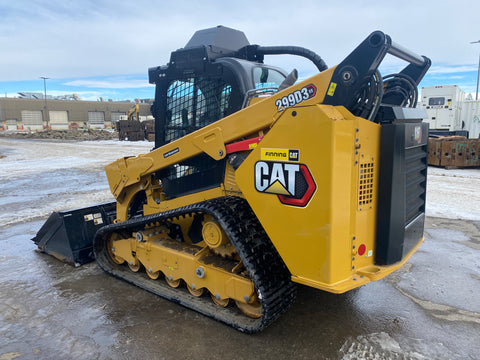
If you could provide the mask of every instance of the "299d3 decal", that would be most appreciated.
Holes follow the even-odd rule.
[[[302,207],[307,205],[316,190],[316,184],[307,166],[303,164],[281,162],[259,161],[255,165],[255,187],[258,192],[265,193],[276,194],[281,202],[286,205],[298,206]]]
[[[288,108],[299,104],[304,101],[314,97],[316,95],[317,89],[315,85],[309,84],[300,89],[286,95],[281,98],[276,100],[275,104],[277,107],[278,113]]]

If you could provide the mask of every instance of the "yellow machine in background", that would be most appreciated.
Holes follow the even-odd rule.
[[[129,109],[127,115],[127,119],[125,120],[134,120],[139,121],[139,105],[137,102],[133,107]]]
[[[260,331],[290,307],[295,297],[295,282],[330,292],[341,293],[383,277],[403,265],[423,240],[428,126],[422,122],[423,113],[416,109],[417,87],[430,65],[430,59],[416,55],[394,43],[382,32],[374,32],[337,66],[328,68],[317,54],[301,47],[266,47],[250,45],[242,32],[222,26],[197,32],[185,47],[172,53],[169,65],[149,69],[150,82],[156,84],[156,96],[152,111],[155,118],[156,144],[150,153],[119,160],[105,167],[110,187],[116,201],[115,221],[98,229],[93,245],[96,260],[103,269],[115,276],[230,325],[244,332]],[[295,70],[289,76],[284,70],[263,64],[264,55],[293,54],[311,59],[321,72],[298,83]],[[382,77],[377,69],[388,52],[410,63],[400,73]]]

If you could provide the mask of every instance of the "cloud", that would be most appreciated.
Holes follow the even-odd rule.
[[[119,81],[99,80],[90,79],[86,80],[75,80],[66,82],[61,85],[76,87],[98,88],[107,89],[116,89],[139,88],[151,87],[155,86],[150,84],[144,80],[127,80]]]
[[[442,74],[462,73],[471,72],[477,72],[478,68],[477,66],[471,65],[462,65],[458,66],[453,65],[449,66],[432,66],[429,70],[429,74],[433,75]]]
[[[73,78],[117,74],[147,73],[148,67],[162,65],[168,62],[171,51],[183,47],[196,30],[222,24],[244,31],[251,43],[266,45],[296,45],[311,49],[321,55],[329,65],[337,64],[372,31],[379,29],[392,36],[393,40],[411,50],[431,57],[434,63],[453,64],[475,64],[478,58],[479,44],[470,44],[473,29],[477,27],[480,2],[458,0],[452,3],[429,0],[422,1],[404,0],[401,6],[393,2],[373,3],[357,0],[346,3],[326,0],[321,2],[298,2],[293,5],[291,1],[279,0],[230,2],[220,7],[218,1],[204,0],[200,7],[197,0],[151,2],[147,0],[129,1],[98,0],[68,1],[17,0],[1,3],[0,42],[4,56],[0,57],[0,80],[31,80],[43,75],[54,78]]]
[[[444,77],[442,77],[446,79],[457,80],[461,80],[465,79],[465,76],[457,75],[451,75],[453,76]]]
[[[458,0],[453,3],[434,0],[404,0],[401,6],[394,2],[387,1],[380,3],[352,0],[347,3],[329,0],[318,2],[306,1],[294,3],[288,0],[267,0],[260,2],[254,0],[232,1],[220,7],[218,0],[203,0],[200,7],[197,0],[161,1],[139,0],[135,1],[99,0],[66,1],[62,0],[17,0],[0,2],[0,43],[3,55],[0,59],[0,85],[4,92],[43,90],[39,76],[50,77],[46,88],[64,93],[93,92],[80,97],[91,99],[100,97],[116,99],[152,98],[155,90],[147,81],[148,67],[166,64],[172,51],[184,46],[196,30],[222,25],[243,31],[252,44],[301,46],[316,51],[330,67],[338,64],[362,41],[373,31],[380,30],[390,35],[393,41],[418,54],[425,55],[432,59],[433,65],[426,77],[431,83],[441,85],[443,81],[461,81],[451,77],[476,72],[480,45],[469,43],[479,38],[471,30],[477,28],[480,1]],[[318,71],[309,61],[295,57],[267,56],[265,62],[289,71],[297,67],[301,78],[309,77]],[[380,68],[382,75],[399,72],[406,64],[389,55]],[[18,82],[15,88],[4,86],[6,82]],[[143,74],[143,79],[136,75],[114,76],[120,74]],[[32,80],[32,85],[28,85],[20,80]]]

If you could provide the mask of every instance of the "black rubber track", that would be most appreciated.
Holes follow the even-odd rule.
[[[296,287],[291,281],[291,275],[256,217],[246,201],[237,197],[222,197],[156,214],[150,215],[103,227],[96,233],[94,241],[94,251],[97,262],[102,269],[116,277],[120,278],[141,288],[191,309],[247,333],[255,333],[263,329],[275,320],[293,304],[296,294]],[[222,308],[214,304],[209,296],[193,297],[184,287],[172,288],[162,279],[152,280],[144,273],[140,272],[134,273],[125,264],[121,265],[114,263],[110,257],[106,247],[111,233],[118,233],[124,238],[132,237],[132,233],[144,229],[145,225],[157,222],[166,222],[170,219],[184,215],[197,213],[210,214],[223,228],[235,247],[251,279],[261,298],[262,316],[258,319],[250,318],[240,312],[236,306],[230,306]]]

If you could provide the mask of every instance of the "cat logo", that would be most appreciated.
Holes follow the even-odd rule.
[[[421,143],[422,137],[422,130],[421,126],[416,126],[414,130],[414,138],[417,143]]]
[[[312,176],[306,165],[293,163],[276,162],[258,161],[255,165],[255,187],[258,192],[265,193],[276,194],[282,203],[289,205],[300,206],[305,206],[309,201],[315,191],[316,186]]]
[[[283,163],[269,163],[261,161],[256,163],[255,168],[255,186],[257,191],[291,196],[295,196],[295,179],[296,175],[300,170],[300,166],[297,164]]]

